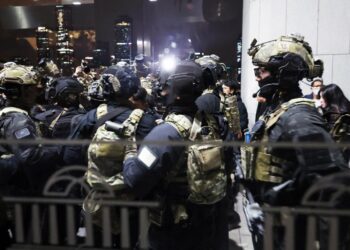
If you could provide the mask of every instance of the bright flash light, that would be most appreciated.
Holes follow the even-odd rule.
[[[161,61],[161,69],[167,72],[171,72],[171,71],[175,70],[177,62],[175,57],[173,56],[168,56],[164,57]]]
[[[71,4],[76,5],[81,5],[81,2],[79,1],[75,1]]]

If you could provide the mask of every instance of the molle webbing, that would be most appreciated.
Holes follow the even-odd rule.
[[[165,118],[165,122],[166,122],[175,128],[184,139],[189,138],[190,132],[190,130],[192,126],[190,119],[183,115],[171,114]]]
[[[287,161],[281,158],[271,155],[268,147],[258,147],[257,151],[253,150],[252,164],[253,168],[253,175],[256,180],[267,182],[277,183],[281,183],[283,180],[283,175],[282,164],[286,163]],[[278,121],[282,115],[286,113],[289,109],[298,105],[307,105],[311,107],[315,107],[313,101],[308,99],[302,98],[297,98],[282,104],[277,110],[270,114],[264,117],[265,122],[266,124],[262,141],[266,143],[269,141],[269,131]]]

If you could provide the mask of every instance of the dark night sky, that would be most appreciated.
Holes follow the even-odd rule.
[[[230,65],[234,64],[235,58],[235,42],[240,37],[242,28],[242,0],[237,1],[229,0],[179,0],[151,2],[144,0],[96,0],[94,5],[72,6],[72,25],[74,30],[85,29],[96,29],[97,47],[100,43],[109,45],[110,52],[113,52],[113,42],[114,38],[113,25],[116,18],[122,15],[130,16],[133,20],[133,36],[135,45],[138,38],[150,39],[155,57],[165,49],[173,39],[185,49],[191,47],[186,43],[190,37],[194,50],[209,54],[214,53],[219,55],[224,62]],[[3,49],[0,48],[0,58],[5,59],[12,55],[22,54],[29,57],[35,57],[35,50],[31,49],[29,45],[24,45],[25,41],[15,42],[16,37],[35,36],[35,28],[39,25],[43,25],[55,30],[55,23],[54,6],[28,6],[23,9],[25,22],[18,22],[18,12],[14,7],[0,8],[0,27],[2,31],[0,35],[0,40]]]

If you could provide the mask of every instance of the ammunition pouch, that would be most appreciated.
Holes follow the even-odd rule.
[[[222,165],[222,158],[223,160],[222,151],[222,147],[218,145],[213,144],[215,145],[205,144],[207,145],[194,145],[190,147],[191,151],[188,153],[192,153],[194,158],[197,160],[197,166],[199,171],[202,172],[207,172],[213,170],[220,169]],[[220,140],[216,140],[213,142],[223,142]]]
[[[237,98],[234,94],[233,96],[226,97],[224,101],[224,114],[228,122],[229,128],[235,134],[240,132],[241,131],[240,122],[240,115],[238,107]]]

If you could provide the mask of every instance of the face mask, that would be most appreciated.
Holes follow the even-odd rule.
[[[316,95],[314,96],[318,95],[318,94],[320,90],[320,88],[312,88],[313,95]]]

